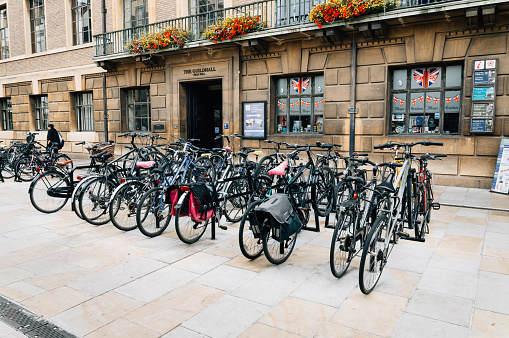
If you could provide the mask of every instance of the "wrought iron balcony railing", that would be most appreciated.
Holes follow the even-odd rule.
[[[194,42],[206,39],[202,35],[206,28],[210,25],[216,23],[223,18],[230,17],[238,17],[244,15],[248,15],[259,16],[261,21],[266,23],[265,30],[275,29],[305,24],[309,23],[308,15],[310,10],[313,6],[324,2],[324,0],[264,0],[247,4],[204,13],[200,13],[193,15],[155,23],[147,25],[99,34],[94,36],[94,57],[100,57],[126,53],[125,45],[140,35],[151,32],[156,33],[168,27],[175,27],[192,32]],[[457,0],[399,0],[397,9],[430,5],[438,3],[452,2]]]

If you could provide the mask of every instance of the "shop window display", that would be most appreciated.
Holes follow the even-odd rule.
[[[322,74],[317,76],[297,76],[285,78],[280,78],[275,80],[276,86],[276,133],[323,133],[323,123],[324,101],[323,95],[324,91],[324,79]]]
[[[459,130],[459,123],[461,110],[463,66],[459,65],[444,66],[412,67],[402,69],[395,69],[392,73],[392,80],[390,102],[391,134],[457,134]]]

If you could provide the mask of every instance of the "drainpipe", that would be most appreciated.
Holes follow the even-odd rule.
[[[106,77],[106,72],[103,73],[103,110],[104,124],[105,142],[109,142],[108,133],[108,123],[107,102],[107,98]],[[107,14],[106,5],[106,0],[102,0],[102,24],[103,42],[102,40],[104,51],[105,55],[107,50],[106,39],[106,12]]]
[[[356,101],[356,79],[357,57],[357,47],[354,38],[351,47],[351,79],[350,84],[351,88],[350,93],[350,106],[349,110],[350,118],[350,133],[349,152],[350,156],[355,150],[355,115],[357,114]]]

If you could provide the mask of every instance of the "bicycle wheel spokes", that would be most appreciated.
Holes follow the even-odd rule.
[[[52,213],[61,209],[66,203],[68,199],[56,196],[55,194],[68,194],[70,191],[70,184],[63,173],[55,171],[47,171],[38,178],[30,187],[30,199],[33,206],[38,210],[45,213]]]
[[[334,176],[332,170],[328,167],[323,167],[317,169],[316,181],[313,187],[313,206],[315,210],[319,215],[323,217],[327,216],[330,212],[334,203],[334,191],[335,187],[334,180]]]
[[[346,272],[355,254],[356,241],[354,237],[353,220],[353,215],[349,210],[341,213],[336,224],[331,244],[330,257],[330,265],[333,275],[338,278],[342,277]]]
[[[79,198],[79,204],[80,212],[84,219],[88,222],[95,225],[101,225],[106,223],[110,220],[108,210],[108,205],[111,194],[114,190],[114,186],[112,182],[107,180],[103,177],[99,177],[90,181],[86,187],[83,188]]]
[[[360,263],[359,280],[359,284],[361,291],[365,294],[369,294],[375,287],[380,277],[390,252],[388,247],[390,243],[386,243],[386,232],[389,224],[387,216],[383,215],[377,219],[370,232],[365,243]]]
[[[137,207],[142,195],[145,191],[142,183],[135,181],[127,183],[120,188],[113,197],[109,209],[110,217],[114,226],[123,231],[129,231],[134,229],[137,227],[136,216]]]
[[[263,200],[257,200],[249,205],[247,209],[242,218],[239,228],[239,245],[242,253],[246,258],[250,259],[254,259],[260,256],[263,250],[263,246],[261,237],[255,237],[252,227],[250,215],[251,217],[254,212],[253,209],[257,206],[263,202]]]
[[[205,231],[209,221],[195,222],[190,216],[186,215],[180,215],[180,209],[176,211],[175,224],[176,231],[178,236],[184,243],[191,244],[199,240],[202,236]]]
[[[266,232],[262,235],[263,241],[263,247],[266,258],[273,264],[280,264],[287,260],[294,248],[296,243],[297,233],[293,234],[286,240],[280,242],[274,238],[273,234],[274,228],[264,231]]]
[[[249,185],[247,179],[239,179],[232,182],[228,188],[227,195],[227,200],[225,204],[225,216],[228,221],[235,223],[240,221],[246,209],[248,201],[247,193],[249,189]],[[233,198],[228,198],[229,196],[233,196],[236,195],[238,196]]]
[[[163,191],[163,187],[157,187],[146,192],[141,198],[138,204],[136,215],[137,225],[139,229],[145,236],[152,237],[160,235],[168,226],[172,217],[170,216],[171,209],[170,205],[164,203],[164,200],[162,195]]]

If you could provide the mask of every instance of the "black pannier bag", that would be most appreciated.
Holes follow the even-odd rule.
[[[198,200],[199,204],[199,213],[205,213],[216,208],[218,205],[218,199],[216,190],[214,185],[208,182],[198,182],[189,184],[189,186],[194,195],[194,197]]]
[[[291,205],[288,196],[284,194],[273,194],[273,195],[256,207],[254,213],[249,215],[253,233],[256,238],[260,238],[261,231],[260,227],[265,221],[270,222],[271,227],[274,229],[273,234],[274,239],[280,242],[288,239],[292,235],[298,232],[301,228],[302,224],[298,216]]]

